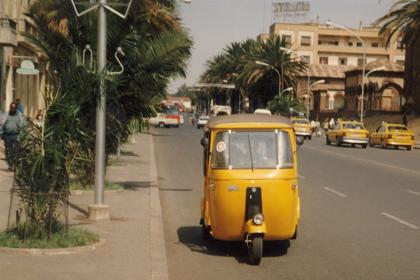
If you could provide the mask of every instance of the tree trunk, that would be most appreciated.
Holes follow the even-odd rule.
[[[418,63],[420,60],[420,39],[418,39],[413,43],[407,47],[406,51],[405,72],[405,77],[404,75],[405,83],[404,87],[405,89],[405,93],[407,104],[407,109],[414,109],[418,113],[420,113],[420,63]]]

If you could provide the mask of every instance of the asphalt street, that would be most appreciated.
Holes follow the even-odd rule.
[[[359,148],[326,146],[324,137],[315,137],[310,141],[306,141],[298,152],[299,184],[301,199],[301,216],[298,239],[288,242],[266,243],[264,249],[264,256],[260,266],[247,265],[247,253],[243,244],[214,241],[202,241],[199,223],[200,209],[199,205],[203,190],[202,159],[202,149],[199,142],[203,132],[186,123],[182,127],[165,129],[153,128],[161,201],[163,211],[170,280],[205,279],[369,279],[420,279],[420,150],[411,151],[376,148]]]

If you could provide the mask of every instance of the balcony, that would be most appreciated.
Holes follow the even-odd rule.
[[[348,46],[340,46],[322,45],[318,45],[318,52],[321,53],[327,53],[346,54],[359,55],[363,54],[363,49],[362,47]],[[385,56],[389,56],[390,52],[384,48],[377,48],[367,47],[365,52],[369,55]]]
[[[8,18],[0,18],[0,45],[11,46],[17,46],[17,29],[16,31],[17,26],[16,22]]]

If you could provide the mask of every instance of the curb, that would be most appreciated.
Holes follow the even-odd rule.
[[[151,212],[150,227],[150,237],[151,241],[150,245],[151,267],[151,280],[168,280],[169,278],[164,234],[163,223],[162,210],[160,202],[160,197],[158,185],[158,177],[157,173],[153,139],[151,135],[147,135],[149,142],[150,161],[149,165],[152,184],[150,190],[150,208]]]
[[[21,255],[42,256],[49,256],[68,255],[81,253],[93,251],[105,244],[105,239],[100,239],[99,242],[89,245],[77,247],[64,248],[42,249],[13,248],[0,247],[0,253]]]
[[[94,193],[94,190],[71,190],[70,193],[72,195],[79,195],[90,194]],[[107,194],[110,194],[121,193],[125,191],[124,189],[119,189],[115,190],[105,190],[106,195]]]

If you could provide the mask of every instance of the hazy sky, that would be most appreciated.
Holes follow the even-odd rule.
[[[177,79],[169,86],[169,92],[175,92],[178,87],[184,83],[190,86],[195,84],[204,70],[206,61],[213,56],[219,53],[228,43],[253,38],[263,32],[267,33],[273,20],[272,11],[272,2],[279,2],[285,0],[192,0],[190,4],[182,4],[183,0],[179,0],[179,14],[183,21],[184,25],[189,31],[194,41],[194,45],[186,79]],[[329,19],[335,22],[348,27],[358,27],[361,20],[366,26],[387,12],[395,0],[309,0],[312,9],[305,18],[301,18],[300,22],[316,21],[318,16],[320,24]]]

